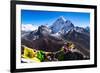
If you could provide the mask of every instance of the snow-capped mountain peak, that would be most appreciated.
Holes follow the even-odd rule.
[[[61,16],[57,19],[62,20],[65,22],[67,20],[63,17],[65,16]]]
[[[51,25],[50,29],[51,28],[53,33],[61,32],[61,31],[65,32],[68,31],[68,30],[73,28],[74,26],[71,21],[67,20],[62,16],[61,16]]]

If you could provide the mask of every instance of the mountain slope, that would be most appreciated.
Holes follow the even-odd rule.
[[[81,32],[79,32],[74,29],[71,30],[64,36],[66,40],[71,42],[75,44],[77,49],[81,51],[84,55],[89,57],[90,55],[90,36]]]
[[[51,52],[56,51],[57,51],[62,47],[64,43],[62,39],[61,39],[57,36],[58,37],[54,36],[57,34],[51,34],[51,31],[48,27],[44,26],[40,26],[37,31],[33,31],[28,33],[28,34],[23,37],[22,36],[21,43],[22,45],[26,45],[27,47],[34,48],[38,50],[51,51]]]

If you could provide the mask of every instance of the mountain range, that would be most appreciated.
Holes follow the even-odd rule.
[[[87,56],[89,59],[90,53],[90,29],[89,27],[83,28],[84,27],[75,26],[70,20],[66,20],[63,16],[61,16],[56,20],[55,21],[51,26],[48,26],[50,27],[43,25],[39,26],[37,30],[31,31],[23,31],[22,29],[21,34],[22,34],[21,37],[21,44],[24,45],[25,45],[31,48],[36,48],[34,49],[40,50],[40,49],[45,51],[54,52],[59,50],[63,46],[65,42],[70,42],[74,43],[77,49],[85,55],[83,56]]]

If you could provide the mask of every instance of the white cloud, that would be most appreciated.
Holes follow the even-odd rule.
[[[26,31],[32,31],[38,29],[38,26],[37,26],[30,24],[22,24],[21,29],[21,30]]]

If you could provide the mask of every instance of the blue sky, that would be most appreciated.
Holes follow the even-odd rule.
[[[28,24],[37,25],[37,26],[42,25],[48,24],[50,26],[55,20],[61,16],[65,16],[63,17],[67,20],[70,20],[75,26],[79,26],[83,27],[91,25],[90,24],[90,13],[84,13],[80,12],[82,13],[76,12],[63,12],[49,11],[43,11],[29,10],[21,10],[21,24],[25,24],[24,25]]]

